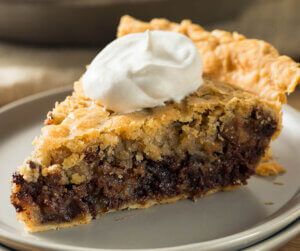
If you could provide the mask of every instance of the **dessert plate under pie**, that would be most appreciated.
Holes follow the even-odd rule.
[[[71,91],[54,91],[28,98],[0,109],[0,206],[0,241],[18,248],[26,246],[59,250],[97,250],[128,249],[167,248],[163,250],[197,250],[201,248],[220,250],[244,247],[265,238],[287,225],[299,216],[299,175],[300,151],[298,147],[300,140],[298,130],[299,130],[300,114],[288,106],[284,108],[283,129],[280,136],[272,145],[276,161],[287,169],[286,173],[276,177],[264,178],[254,176],[249,179],[248,185],[231,192],[221,192],[200,199],[196,202],[188,200],[182,200],[176,203],[155,206],[146,210],[139,210],[123,211],[104,215],[89,224],[67,229],[30,234],[25,232],[22,225],[16,220],[14,211],[9,199],[11,175],[16,167],[32,150],[31,143],[33,137],[39,133],[45,113],[52,107],[54,102],[63,100]],[[283,182],[283,185],[277,185],[273,183],[274,179]],[[264,204],[271,201],[273,205]]]

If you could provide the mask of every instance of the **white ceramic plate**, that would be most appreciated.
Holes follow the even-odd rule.
[[[15,218],[15,212],[9,201],[11,175],[14,170],[32,150],[31,142],[35,136],[39,135],[42,122],[45,118],[47,111],[51,109],[57,100],[62,100],[71,90],[60,90],[42,94],[21,100],[0,109],[0,232],[0,240],[5,244],[27,248],[40,248],[56,250],[108,250],[145,249],[170,250],[226,250],[239,249],[260,241],[285,227],[300,216],[300,178],[299,174],[300,154],[300,114],[289,107],[285,107],[283,120],[284,128],[280,136],[272,145],[277,162],[287,168],[287,173],[274,178],[251,177],[248,185],[231,192],[222,192],[200,199],[195,203],[189,200],[182,200],[176,203],[156,206],[146,210],[137,210],[117,212],[105,215],[87,225],[67,229],[31,234],[25,232],[22,225]],[[272,182],[276,179],[282,181],[285,185],[276,185]],[[265,205],[269,201],[273,201],[274,205]]]
[[[300,234],[300,219],[298,219],[287,227],[277,233],[269,238],[252,246],[248,248],[244,249],[244,251],[272,251],[277,250],[286,244],[287,242],[295,237]],[[285,249],[288,250],[288,248]]]

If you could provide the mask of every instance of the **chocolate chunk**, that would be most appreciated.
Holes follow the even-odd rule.
[[[27,163],[31,169],[36,169],[37,167],[37,166],[33,161],[29,160],[28,162],[27,160]]]

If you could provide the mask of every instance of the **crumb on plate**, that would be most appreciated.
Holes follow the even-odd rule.
[[[274,180],[273,183],[277,185],[283,185],[284,183],[280,181],[276,180]]]
[[[265,205],[273,205],[275,203],[272,201],[267,201],[269,202],[265,202]]]
[[[279,165],[275,162],[268,162],[266,163],[262,163],[257,167],[255,171],[257,175],[264,176],[277,175],[281,173],[285,172],[286,169],[283,167]]]

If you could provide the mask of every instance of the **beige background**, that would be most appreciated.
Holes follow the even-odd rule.
[[[0,106],[19,98],[35,93],[57,87],[72,84],[74,80],[78,79],[84,71],[84,66],[90,62],[100,49],[98,48],[44,48],[16,45],[0,42]],[[280,52],[291,56],[300,59],[300,0],[253,0],[246,8],[242,9],[238,16],[228,17],[216,23],[204,26],[210,30],[216,28],[239,32],[251,37],[260,38],[270,42],[278,48]]]

